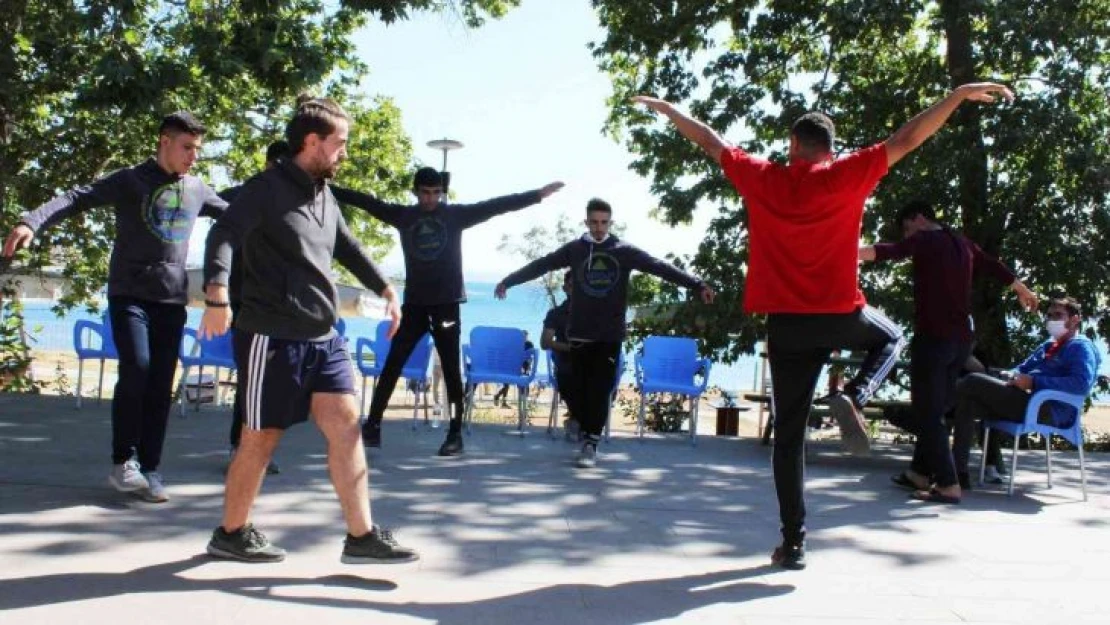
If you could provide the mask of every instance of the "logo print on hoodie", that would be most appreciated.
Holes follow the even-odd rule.
[[[446,228],[441,220],[431,217],[418,219],[410,228],[409,233],[412,256],[418,260],[427,262],[437,260],[446,246],[447,240]]]
[[[599,298],[607,296],[619,283],[621,270],[620,265],[616,258],[604,252],[594,251],[582,266],[579,277],[579,282],[584,293],[590,296]]]
[[[155,189],[142,207],[142,217],[149,230],[160,240],[167,243],[180,243],[188,240],[192,225],[193,218],[188,212],[183,210],[183,181],[176,181],[162,186]]]

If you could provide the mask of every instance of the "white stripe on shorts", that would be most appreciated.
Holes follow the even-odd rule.
[[[261,430],[261,419],[265,366],[266,366],[269,337],[265,335],[256,334],[252,336],[248,360],[248,377],[245,398],[246,423],[248,428],[255,430]]]

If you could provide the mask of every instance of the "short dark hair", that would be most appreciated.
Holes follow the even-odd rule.
[[[602,212],[612,215],[612,209],[609,203],[599,198],[591,198],[586,205],[586,213],[595,212]]]
[[[304,95],[298,97],[295,113],[286,126],[285,133],[289,146],[289,154],[299,154],[303,148],[306,137],[310,134],[315,134],[323,138],[331,135],[336,129],[340,120],[350,123],[351,118],[335,101],[328,98],[317,98]]]
[[[1049,303],[1049,307],[1058,306],[1063,308],[1068,312],[1069,316],[1081,316],[1081,305],[1075,298],[1068,296],[1053,297]]]
[[[158,132],[159,136],[165,134],[174,135],[184,133],[200,136],[204,135],[207,131],[206,127],[202,124],[189,111],[177,111],[165,116],[162,120]]]
[[[289,143],[283,140],[278,140],[269,144],[266,153],[265,159],[267,163],[276,161],[277,159],[290,153],[290,148]]]
[[[898,211],[896,224],[900,225],[907,221],[909,221],[920,215],[931,221],[936,221],[935,211],[929,202],[922,200],[913,200]]]
[[[818,112],[809,112],[798,118],[794,123],[791,130],[791,135],[797,138],[800,144],[806,149],[820,149],[827,152],[831,152],[835,136],[835,128],[832,120],[825,114]]]
[[[413,177],[413,188],[424,187],[443,187],[443,179],[439,171],[431,167],[422,167],[417,170]]]

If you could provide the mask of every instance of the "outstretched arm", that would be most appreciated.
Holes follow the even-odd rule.
[[[669,102],[653,97],[641,95],[632,98],[633,102],[644,105],[653,110],[666,116],[676,127],[679,133],[702,148],[714,161],[719,162],[721,153],[730,146],[711,128],[704,123],[690,117],[676,108]]]
[[[408,207],[383,201],[371,195],[346,188],[330,185],[330,189],[336,200],[342,204],[358,208],[368,213],[376,219],[392,226],[396,226],[399,222],[401,216]]]
[[[537,203],[548,197],[563,188],[564,182],[553,182],[533,191],[500,197],[469,205],[455,205],[449,209],[456,217],[460,226],[465,229],[486,221],[493,217],[509,212],[519,210]]]
[[[570,253],[570,248],[573,242],[565,245],[545,256],[531,262],[505,277],[495,286],[495,298],[500,299],[505,299],[508,288],[531,280],[551,271],[570,266],[571,262]]]
[[[1001,97],[1007,100],[1013,100],[1013,93],[1006,86],[993,83],[969,83],[957,87],[947,96],[906,123],[885,142],[888,158],[888,166],[892,166],[918,147],[934,134],[943,126],[954,111],[966,100],[990,103]]]

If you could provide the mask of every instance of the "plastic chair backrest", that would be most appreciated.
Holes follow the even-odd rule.
[[[340,336],[346,336],[346,332],[347,326],[346,322],[342,317],[338,317],[334,327]]]
[[[701,362],[697,353],[697,345],[695,339],[684,337],[648,336],[644,341],[643,353],[640,359],[643,377],[657,383],[664,382],[683,384],[692,384]]]
[[[118,353],[107,313],[104,313],[99,322],[90,320],[79,320],[75,323],[73,331],[73,347],[79,357],[95,357],[118,358]],[[86,329],[90,334],[95,334],[99,336],[101,343],[99,347],[93,347],[86,335]]]
[[[479,326],[471,329],[469,348],[469,364],[473,372],[491,373],[504,375],[521,376],[521,361],[528,356],[525,352],[525,338],[523,330],[515,328]]]
[[[214,365],[227,368],[233,368],[235,364],[233,342],[233,330],[213,338],[201,338],[196,330],[192,328],[184,328],[180,350],[180,358],[182,362],[191,365]]]

